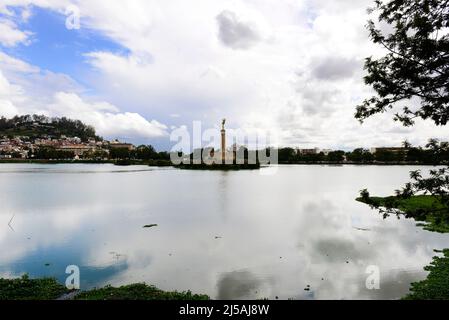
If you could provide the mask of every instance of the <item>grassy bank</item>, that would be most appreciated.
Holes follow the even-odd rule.
[[[441,202],[441,198],[436,196],[426,195],[413,196],[409,198],[403,198],[394,196],[386,197],[371,197],[366,193],[355,200],[365,203],[378,210],[386,217],[390,214],[402,215],[408,218],[412,218],[420,222],[416,225],[421,226],[426,230],[441,233],[449,233],[449,209],[447,205]],[[417,282],[411,284],[410,293],[403,298],[407,300],[449,300],[449,248],[436,252],[444,254],[441,256],[435,256],[430,264],[423,269],[430,272],[425,280]]]
[[[153,286],[141,283],[117,287],[108,286],[80,292],[74,298],[78,300],[209,300],[208,295],[197,294],[193,294],[189,291],[183,292],[171,291],[163,291]],[[0,300],[54,300],[70,292],[67,288],[52,278],[31,279],[26,275],[22,277],[14,279],[0,279]]]
[[[109,286],[82,292],[74,299],[81,300],[209,300],[209,296],[205,295],[193,294],[189,291],[183,292],[176,292],[178,291],[170,292],[161,290],[153,286],[147,285],[143,283],[138,283],[119,287],[117,288]]]
[[[379,209],[386,217],[390,214],[402,215],[407,218],[412,218],[420,222],[418,225],[429,231],[444,233],[449,232],[449,207],[441,202],[439,197],[428,195],[419,195],[404,199],[395,196],[385,197],[359,197],[356,200],[367,204],[374,208]]]

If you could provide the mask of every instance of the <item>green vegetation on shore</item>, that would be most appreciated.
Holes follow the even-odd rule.
[[[45,136],[55,137],[59,137],[62,135],[79,137],[82,141],[86,141],[91,138],[97,140],[101,140],[101,138],[97,136],[93,127],[86,125],[80,121],[69,119],[65,117],[59,118],[56,117],[50,118],[43,115],[22,115],[8,119],[4,117],[0,117],[0,136],[7,136],[11,137],[22,136],[33,138]]]
[[[417,282],[411,284],[410,293],[403,298],[406,300],[449,300],[449,249],[445,249],[441,251],[436,251],[443,254],[443,257],[435,256],[429,266],[425,266],[424,270],[429,271],[429,274],[425,280]]]
[[[193,294],[189,291],[183,292],[176,292],[178,291],[170,292],[161,290],[153,286],[142,283],[137,283],[123,286],[115,288],[116,287],[109,286],[82,292],[74,299],[81,300],[209,300],[209,296],[205,295]]]
[[[352,151],[347,151],[337,150],[326,153],[322,152],[300,153],[294,148],[289,147],[277,149],[278,155],[278,162],[281,164],[359,164],[368,165],[374,164],[387,165],[413,165],[417,164],[424,165],[432,165],[445,164],[449,163],[449,148],[439,149],[434,147],[429,143],[425,148],[408,146],[400,148],[395,148],[398,150],[393,151],[394,148],[381,148],[373,153],[369,149],[357,148]],[[437,143],[434,138],[432,143]]]
[[[20,278],[12,279],[0,279],[0,300],[53,300],[69,292],[66,287],[60,284],[54,278],[30,279],[26,274]]]
[[[420,222],[416,225],[423,227],[425,230],[443,233],[449,232],[449,208],[447,204],[442,202],[439,196],[425,195],[419,195],[407,197],[396,196],[384,197],[370,197],[368,192],[362,189],[361,196],[355,200],[368,204],[371,207],[379,210],[385,218],[392,214],[399,216],[403,216],[406,218],[412,218]]]
[[[154,286],[148,285],[144,283],[137,283],[119,287],[108,286],[80,292],[73,297],[78,300],[207,300],[211,299],[207,295],[199,294],[193,294],[189,291],[183,292],[172,292],[160,290]],[[26,274],[20,278],[12,279],[0,279],[0,300],[55,300],[70,292],[66,287],[59,283],[53,278],[30,279]]]
[[[449,233],[449,206],[444,202],[442,202],[440,197],[429,195],[418,195],[407,197],[396,196],[384,197],[370,197],[367,190],[361,190],[361,196],[355,200],[365,203],[378,210],[386,218],[391,214],[402,215],[408,218],[412,218],[422,223],[416,224],[431,232]],[[424,267],[424,271],[429,271],[428,277],[424,280],[417,282],[411,284],[410,293],[403,298],[407,300],[449,300],[449,249],[445,249],[436,252],[443,253],[443,257],[435,256],[429,266]]]
[[[362,191],[362,196],[356,199],[356,200],[367,204],[376,209],[379,209],[386,219],[391,214],[402,215],[407,218],[412,218],[420,222],[417,226],[421,226],[426,230],[436,232],[445,233],[449,232],[449,207],[445,204],[441,202],[439,197],[430,195],[418,195],[405,198],[395,196],[385,197],[371,197]]]

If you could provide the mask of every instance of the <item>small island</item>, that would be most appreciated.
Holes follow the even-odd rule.
[[[226,119],[223,119],[221,125],[221,147],[218,152],[213,148],[204,148],[198,149],[186,157],[183,157],[181,163],[173,165],[175,168],[191,170],[222,170],[226,171],[233,170],[254,170],[259,169],[261,165],[258,156],[258,152],[250,152],[245,146],[238,147],[235,143],[229,150],[226,145],[226,131],[225,127]]]
[[[255,170],[260,169],[260,163],[252,164],[207,164],[201,163],[203,164],[182,164],[173,166],[176,168],[191,170],[222,170],[226,171],[239,170]]]

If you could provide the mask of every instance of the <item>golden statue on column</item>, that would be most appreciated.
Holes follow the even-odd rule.
[[[223,119],[222,121],[221,138],[221,163],[223,164],[225,163],[226,155],[226,136],[225,125],[226,119]]]

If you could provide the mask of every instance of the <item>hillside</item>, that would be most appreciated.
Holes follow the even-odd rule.
[[[27,136],[31,138],[50,137],[58,138],[62,135],[69,137],[79,137],[82,141],[86,141],[91,138],[97,140],[101,140],[101,138],[97,136],[93,127],[85,124],[78,120],[74,120],[63,117],[61,118],[51,118],[41,115],[24,115],[22,116],[16,116],[10,119],[7,119],[3,117],[0,118],[0,136]]]

